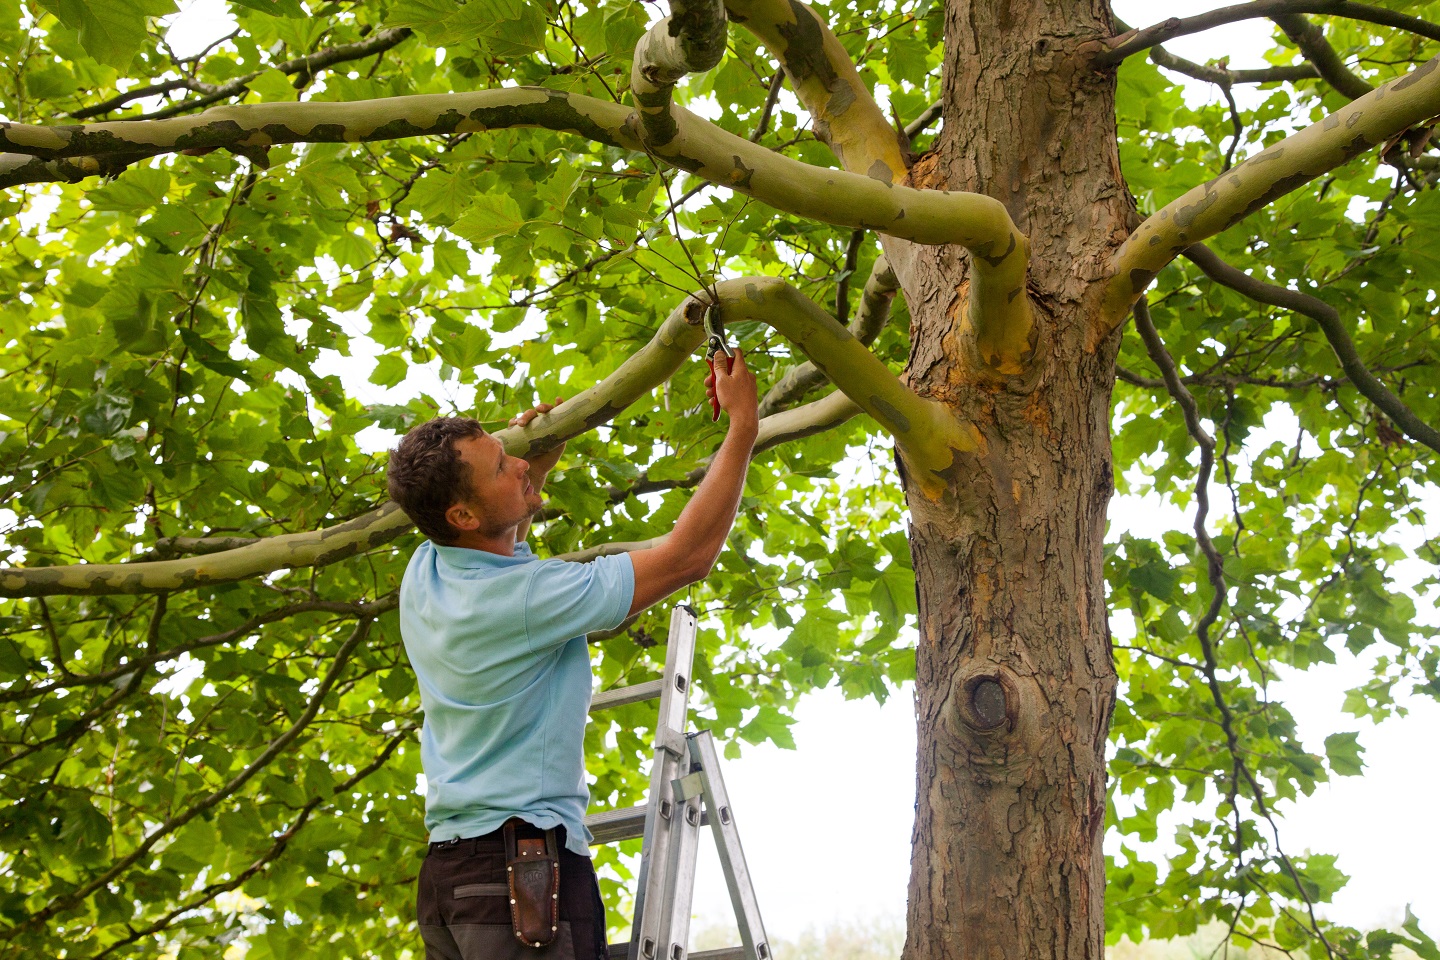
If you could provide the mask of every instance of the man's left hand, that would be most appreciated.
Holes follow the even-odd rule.
[[[542,478],[549,473],[565,450],[564,442],[543,454],[527,458],[533,483],[536,477]],[[564,402],[564,397],[557,397],[553,404],[541,403],[513,417],[509,422],[510,426],[526,427],[537,416],[549,413]]]

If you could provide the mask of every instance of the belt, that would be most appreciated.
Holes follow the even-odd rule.
[[[504,853],[504,841],[502,835],[503,827],[483,835],[466,838],[455,838],[450,840],[430,843],[428,849],[430,853],[457,854]],[[543,837],[546,831],[518,818],[511,818],[516,825],[516,835],[522,838]],[[563,847],[565,835],[565,828],[558,825],[555,829],[558,844]]]

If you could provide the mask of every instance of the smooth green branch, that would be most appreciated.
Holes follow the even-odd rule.
[[[1435,59],[1359,98],[1320,121],[1276,143],[1214,179],[1187,192],[1144,221],[1116,252],[1095,335],[1099,339],[1124,322],[1132,306],[1158,272],[1189,246],[1225,230],[1284,195],[1440,113],[1440,58]]]
[[[674,87],[686,74],[705,72],[719,64],[725,52],[727,36],[727,18],[722,0],[670,0],[671,14],[654,25],[642,36],[635,49],[631,78],[631,93],[636,105],[645,139],[651,145],[663,145],[674,137],[675,126],[669,111]]]
[[[859,307],[854,318],[847,327],[861,344],[868,345],[874,340],[889,318],[891,305],[899,286],[899,282],[885,255],[881,254],[876,260],[864,287]],[[790,369],[764,396],[759,405],[759,415],[762,419],[780,411],[825,382],[825,377],[813,363],[806,361]]]
[[[374,141],[530,126],[572,133],[602,143],[645,153],[632,112],[620,105],[581,95],[534,87],[512,87],[457,94],[420,95],[364,101],[255,104],[213,108],[196,116],[154,121],[120,121],[56,127],[0,122],[0,150],[47,159],[150,155],[201,148],[258,149],[281,143]],[[914,189],[790,159],[728,132],[673,104],[678,136],[654,154],[676,166],[798,216],[845,227],[871,229],[923,244],[955,243],[996,264],[1015,264],[996,293],[1000,298],[1023,288],[1024,259],[1014,255],[1025,243],[1001,202],[978,194]]]
[[[806,354],[807,358],[857,406],[891,433],[909,475],[927,497],[937,499],[946,492],[965,457],[980,450],[984,442],[975,426],[960,420],[945,404],[920,397],[908,388],[871,352],[825,310],[784,281],[771,277],[750,277],[723,281],[715,285],[725,323],[754,319],[770,325]]]
[[[984,355],[1024,353],[1032,323],[1025,283],[1029,245],[999,201],[980,194],[916,189],[857,174],[814,166],[781,155],[728,132],[674,104],[668,108],[676,126],[675,136],[664,146],[642,143],[635,114],[619,104],[543,88],[515,87],[456,94],[410,96],[367,101],[256,104],[215,108],[195,116],[154,121],[122,121],[55,127],[0,122],[0,150],[49,160],[125,155],[128,159],[189,149],[223,148],[253,151],[280,143],[372,141],[531,126],[578,134],[590,140],[654,155],[695,175],[751,196],[787,213],[853,229],[867,229],[924,244],[959,244],[973,253],[969,312]]]

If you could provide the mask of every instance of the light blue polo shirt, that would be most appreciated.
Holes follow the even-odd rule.
[[[569,850],[588,857],[589,832],[582,823],[590,800],[584,769],[584,730],[590,702],[591,674],[585,634],[618,626],[628,614],[634,591],[634,569],[627,553],[583,563],[537,559],[526,543],[517,543],[513,557],[426,541],[414,552],[403,578],[400,593],[400,625],[405,648],[418,680],[424,714],[420,753],[427,782],[426,821],[432,842],[488,834],[514,815],[544,829],[564,825]]]

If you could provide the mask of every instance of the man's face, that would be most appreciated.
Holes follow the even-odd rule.
[[[507,455],[499,441],[487,434],[455,441],[455,448],[468,471],[473,497],[465,504],[480,521],[479,532],[488,535],[499,534],[533,515],[543,506],[540,494],[534,489],[527,476],[529,465],[526,460]]]

